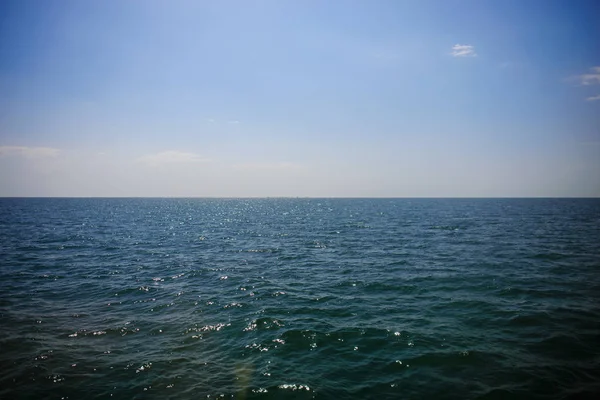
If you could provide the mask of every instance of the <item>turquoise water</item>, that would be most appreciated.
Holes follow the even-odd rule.
[[[596,398],[600,390],[600,199],[0,199],[0,399],[64,398],[163,399],[233,398],[404,399]]]

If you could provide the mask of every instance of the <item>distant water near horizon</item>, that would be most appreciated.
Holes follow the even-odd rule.
[[[0,399],[288,399],[597,399],[600,394],[600,199],[202,199],[2,198],[0,202]]]

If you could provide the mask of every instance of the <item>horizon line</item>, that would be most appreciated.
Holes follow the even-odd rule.
[[[250,199],[346,199],[600,199],[600,196],[375,196],[373,197],[369,196],[0,196],[0,199]]]

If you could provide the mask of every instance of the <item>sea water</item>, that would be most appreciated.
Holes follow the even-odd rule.
[[[204,398],[397,399],[595,398],[600,392],[600,199],[32,199],[0,198],[0,399],[199,399]]]

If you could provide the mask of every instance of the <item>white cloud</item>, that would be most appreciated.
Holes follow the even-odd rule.
[[[592,96],[587,98],[586,100],[589,101],[595,101],[600,100],[600,95],[595,95],[597,96]]]
[[[16,156],[28,158],[34,158],[55,157],[59,154],[59,150],[55,148],[43,147],[12,146],[0,146],[0,157],[5,156]]]
[[[139,162],[151,165],[175,164],[188,163],[202,163],[210,161],[210,160],[199,155],[194,153],[175,151],[166,151],[158,153],[146,155],[139,158],[136,160]]]
[[[591,85],[600,84],[600,66],[590,67],[590,72],[588,73],[576,76],[576,78],[580,83],[582,85],[587,85],[585,86]]]
[[[237,120],[229,120],[228,123],[231,124],[238,124],[241,122]]]
[[[474,46],[470,45],[465,45],[457,44],[452,47],[452,56],[457,57],[474,57],[477,55],[475,51]]]

